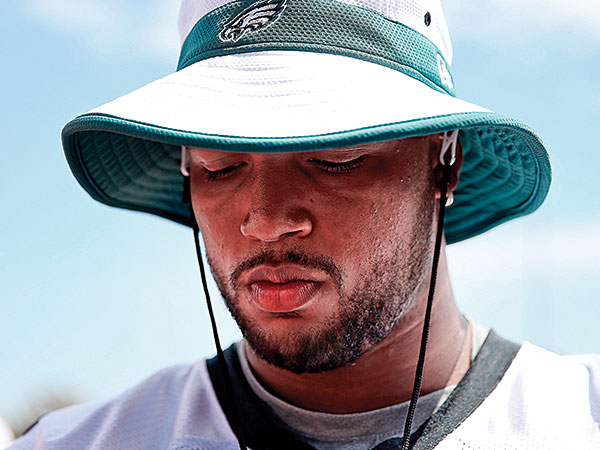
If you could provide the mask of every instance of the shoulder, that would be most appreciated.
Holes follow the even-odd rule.
[[[600,355],[560,355],[526,342],[523,345],[505,376],[506,380],[499,387],[508,390],[518,389],[522,392],[522,397],[539,403],[544,399],[557,407],[570,406],[577,407],[578,411],[590,413],[600,406]]]
[[[468,444],[475,448],[523,448],[558,449],[572,448],[600,450],[600,355],[584,355],[564,356],[553,353],[529,343],[524,343],[499,383],[482,404],[448,438],[444,445]]]
[[[193,441],[196,448],[202,440],[202,448],[213,448],[211,442],[215,444],[214,448],[227,448],[227,441],[235,442],[227,421],[220,407],[208,375],[205,361],[200,361],[192,365],[175,366],[160,371],[108,402],[76,405],[46,415],[24,436],[13,444],[11,450],[31,449],[111,449],[120,448],[129,450],[142,449],[165,449],[172,448],[183,449],[187,448],[185,443]]]

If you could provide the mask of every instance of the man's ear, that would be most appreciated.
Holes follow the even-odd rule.
[[[443,170],[440,160],[440,156],[443,140],[443,133],[439,134],[431,135],[430,146],[431,168],[432,168],[434,179],[436,186],[436,196],[439,200],[440,193],[439,188],[442,182]],[[451,167],[451,171],[449,188],[450,192],[455,190],[459,181],[459,174],[463,161],[463,153],[460,139],[457,140],[456,159],[454,163]]]

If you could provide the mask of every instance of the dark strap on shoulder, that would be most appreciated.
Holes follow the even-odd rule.
[[[233,388],[233,399],[236,403],[236,407],[240,416],[240,426],[236,433],[242,433],[244,440],[252,450],[314,450],[314,448],[298,439],[291,431],[255,393],[249,385],[242,371],[235,345],[233,344],[223,352],[230,372]],[[230,424],[234,423],[231,411],[226,407],[225,386],[221,377],[217,359],[215,357],[207,361],[208,371],[219,402]]]
[[[433,449],[475,411],[499,383],[521,346],[498,336],[493,330],[488,336],[464,377],[438,411],[421,427],[411,435],[411,449],[416,450],[426,450]],[[243,374],[236,349],[234,344],[223,352],[232,378],[234,398],[240,417],[240,430],[235,431],[242,433],[245,440],[253,450],[315,450],[313,447],[301,441],[252,390]],[[218,363],[216,357],[207,361],[208,371],[219,402],[229,422],[232,423],[232,412],[225,407],[225,386],[221,378]],[[401,448],[401,438],[392,438],[376,446],[377,450],[392,450]]]
[[[394,437],[382,442],[373,448],[372,450],[402,450],[403,438],[401,437]],[[423,432],[426,427],[428,422],[427,421],[410,434],[409,445],[412,450],[415,443],[421,436]]]
[[[497,386],[511,364],[519,350],[520,346],[501,337],[491,330],[468,371],[445,402],[431,418],[421,436],[415,444],[412,450],[426,450],[433,449],[448,435],[467,419],[482,403]]]

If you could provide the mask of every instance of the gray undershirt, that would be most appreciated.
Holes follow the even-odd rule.
[[[246,341],[240,341],[237,348],[242,371],[255,394],[270,407],[276,415],[307,443],[319,450],[339,449],[348,450],[367,450],[392,437],[402,437],[405,418],[409,405],[409,401],[387,407],[366,412],[351,414],[333,414],[311,411],[297,407],[275,396],[266,390],[256,378],[249,365],[245,349]],[[417,429],[426,422],[448,397],[456,386],[453,385],[420,397],[418,401],[413,422],[413,430]],[[467,317],[470,324],[471,336],[471,361],[474,359],[490,331]]]

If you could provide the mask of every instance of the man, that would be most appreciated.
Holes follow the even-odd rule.
[[[202,234],[210,267],[226,303],[246,339],[222,352],[213,318],[218,357],[192,365],[166,369],[107,403],[72,407],[45,417],[12,448],[225,449],[515,448],[600,449],[600,359],[596,357],[560,357],[529,344],[515,345],[462,316],[453,300],[444,246],[478,234],[508,219],[534,211],[545,198],[550,182],[549,162],[541,141],[526,125],[455,98],[449,36],[439,1],[303,0],[220,1],[185,0],[180,15],[182,50],[178,72],[75,119],[62,132],[67,159],[80,184],[95,198],[110,205],[149,212],[192,226],[210,312],[198,233]]]

